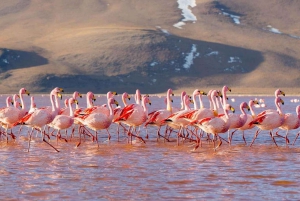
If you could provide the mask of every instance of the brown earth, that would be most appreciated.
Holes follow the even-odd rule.
[[[264,94],[273,94],[274,90],[280,87],[288,94],[300,94],[300,2],[296,0],[270,0],[266,1],[256,0],[221,0],[217,1],[207,0],[196,0],[197,6],[190,9],[197,18],[196,23],[188,22],[180,30],[172,25],[183,19],[177,1],[145,0],[78,0],[68,1],[54,0],[50,1],[32,0],[12,0],[0,2],[0,68],[0,93],[14,93],[22,86],[33,92],[47,92],[56,86],[63,87],[68,93],[77,90],[83,93],[90,91],[97,93],[104,93],[110,90],[133,93],[138,87],[143,93],[163,93],[169,88],[173,88],[178,94],[182,90],[191,91],[196,88],[203,89],[219,88],[226,84],[232,88],[234,93],[247,94],[251,93]],[[185,58],[191,51],[195,44],[197,56],[193,59],[193,63],[188,70],[183,67],[186,62]],[[240,25],[233,23],[233,19],[228,16],[222,14],[223,12],[240,16]],[[283,34],[276,34],[269,31],[268,25],[278,29]]]

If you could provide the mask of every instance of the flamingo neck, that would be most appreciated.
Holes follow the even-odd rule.
[[[140,97],[141,95],[139,90],[137,90],[135,96],[136,105],[137,104],[141,105],[139,104],[141,104],[140,99]]]
[[[72,100],[73,99],[69,99],[68,105],[69,107],[70,113],[70,117],[74,117],[74,111],[73,113],[72,102],[71,104]]]
[[[225,116],[227,120],[229,119],[228,112],[228,110],[224,107],[223,106]]]
[[[54,97],[54,95],[52,94],[50,94],[50,100],[52,107],[52,112],[55,112],[56,110],[54,103],[54,99],[53,101]]]
[[[219,109],[220,107],[220,105],[218,97],[216,97],[215,100],[216,108]]]
[[[300,106],[297,106],[296,109],[296,113],[298,117],[299,120],[300,118]]]
[[[34,97],[32,95],[31,100],[30,110],[31,109],[35,107],[34,102]]]
[[[125,107],[128,105],[126,101],[125,95],[127,94],[123,93],[122,97],[122,101],[123,101]]]
[[[170,90],[168,90],[167,93],[167,108],[166,109],[172,113],[172,107],[170,97]]]
[[[193,94],[194,110],[198,110],[199,109],[197,104],[196,101],[196,94]]]
[[[243,104],[241,104],[240,107],[240,109],[243,115],[246,115],[246,112],[244,111]]]
[[[203,95],[199,94],[199,99],[200,105],[200,109],[204,108],[203,101],[202,100],[202,96]]]
[[[147,117],[148,115],[148,109],[146,104],[146,100],[145,102],[146,99],[143,99],[142,104],[144,111],[144,113]]]
[[[87,108],[91,108],[92,106],[92,98],[90,94],[87,96]]]
[[[60,108],[60,101],[59,103],[58,98],[59,97],[55,96],[55,105],[57,110],[61,109]]]
[[[275,100],[275,104],[277,108],[278,113],[281,115],[283,114],[282,109],[281,111],[280,103]]]
[[[182,92],[181,95],[181,110],[185,109],[184,106],[185,108],[184,101],[185,92]]]
[[[223,107],[227,105],[227,93],[226,95],[227,91],[226,87],[223,87],[222,91],[223,97]]]
[[[23,94],[20,92],[19,94],[21,103],[22,105],[22,110],[25,110],[26,108],[25,103],[24,105]]]
[[[249,105],[250,111],[252,116],[255,117],[256,115],[253,109],[253,104],[254,106],[253,101],[249,101]]]
[[[10,107],[10,97],[7,97],[6,99],[6,103],[7,107]]]

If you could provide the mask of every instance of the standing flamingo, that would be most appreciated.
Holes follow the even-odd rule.
[[[101,113],[93,113],[84,115],[76,118],[78,122],[79,121],[82,124],[95,131],[95,137],[99,148],[98,138],[97,135],[97,131],[100,130],[106,129],[108,133],[108,137],[110,140],[110,133],[108,132],[108,128],[111,124],[114,116],[113,111],[112,104],[116,104],[118,107],[118,102],[114,99],[113,98],[109,98],[107,101],[109,110],[109,115],[108,115]],[[77,145],[77,147],[80,145],[81,141],[81,137],[80,136],[80,141]]]
[[[258,135],[262,130],[267,130],[271,131],[269,133],[275,144],[277,147],[277,144],[274,138],[274,136],[272,132],[272,130],[279,127],[283,124],[284,120],[284,115],[281,109],[280,104],[280,103],[284,104],[284,101],[279,97],[275,97],[275,103],[277,110],[271,110],[273,109],[266,110],[257,115],[257,116],[254,120],[249,123],[250,127],[252,124],[256,124],[256,125],[259,129],[257,130],[251,143],[250,146],[251,147]]]
[[[128,133],[127,133],[131,138],[131,144],[132,142],[132,136],[135,136],[131,131],[132,128],[136,129],[135,128],[138,126],[142,125],[147,119],[148,115],[148,109],[146,105],[147,103],[151,106],[151,102],[148,96],[143,96],[142,101],[142,105],[135,103],[137,104],[131,104],[125,107],[122,111],[119,118],[118,118],[114,121],[118,121],[123,123],[129,126]],[[141,137],[136,136],[140,139],[143,140]]]
[[[62,114],[60,115],[56,115],[53,120],[49,125],[51,127],[57,130],[56,138],[58,144],[58,136],[60,136],[60,131],[66,129],[67,129],[73,125],[74,121],[74,115],[72,107],[72,104],[76,103],[77,105],[78,101],[72,97],[68,101],[69,107],[69,114],[67,115]]]
[[[283,124],[279,127],[281,130],[286,130],[286,136],[285,134],[286,144],[288,144],[289,143],[288,136],[289,129],[290,130],[298,129],[300,125],[300,108],[299,104],[296,108],[296,114],[290,113],[288,113],[284,114],[284,120]],[[296,137],[293,144],[294,144],[296,140],[299,135],[299,132],[296,136]],[[276,134],[278,132],[277,130]]]
[[[232,131],[231,140],[233,136],[233,135],[237,130],[241,130],[243,134],[243,139],[245,143],[246,145],[247,143],[245,139],[244,132],[246,130],[247,130],[251,129],[256,126],[254,124],[250,125],[248,124],[256,118],[256,114],[253,109],[253,107],[256,103],[257,105],[260,103],[256,100],[250,100],[248,106],[249,104],[250,112],[251,110],[251,115],[249,114],[247,114],[247,119],[244,125],[233,132]]]
[[[8,135],[7,131],[9,128],[12,129],[14,123],[18,122],[25,114],[24,112],[25,110],[25,105],[23,99],[23,94],[27,94],[30,95],[30,94],[25,88],[21,88],[19,91],[19,94],[22,105],[23,106],[21,110],[15,107],[8,107],[2,110],[0,110],[0,121],[2,125],[3,127],[4,125],[6,136],[6,140],[8,143]],[[13,137],[12,131],[11,129],[11,134]]]
[[[240,109],[242,113],[243,114],[229,114],[230,122],[230,126],[228,130],[228,138],[229,144],[231,144],[232,138],[232,136],[236,130],[231,133],[230,134],[230,129],[237,129],[243,127],[247,120],[247,115],[244,110],[244,109],[248,109],[249,112],[250,110],[250,108],[246,102],[242,102],[240,105]]]
[[[160,132],[161,126],[165,125],[165,122],[161,121],[169,117],[173,112],[172,113],[171,97],[170,97],[171,95],[174,96],[172,89],[168,89],[166,98],[167,104],[167,105],[166,109],[158,110],[156,111],[150,116],[149,117],[145,124],[145,127],[147,127],[147,125],[153,125],[158,127],[157,134],[158,137],[161,136]],[[158,138],[157,139],[158,141]]]

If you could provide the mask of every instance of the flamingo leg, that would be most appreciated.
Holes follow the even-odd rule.
[[[251,147],[258,135],[261,131],[262,130],[258,129],[255,134],[253,139],[250,145],[250,147]]]
[[[232,140],[233,136],[233,134],[239,129],[234,130],[231,134],[230,140],[229,144],[231,145]]]
[[[28,147],[28,151],[29,153],[30,146],[31,138],[33,131],[33,127],[29,135]]]
[[[246,146],[247,144],[247,143],[245,139],[244,131],[242,131],[243,135],[242,136],[245,143]]]
[[[273,141],[277,147],[278,147],[278,146],[272,133],[272,131],[269,132],[271,133],[269,133]]]
[[[285,138],[286,140],[286,144],[289,144],[288,134],[289,130],[287,130]]]
[[[100,148],[98,140],[97,131],[95,131],[96,141],[99,149],[99,146]]]
[[[108,134],[108,141],[110,141],[111,137],[110,133],[109,132],[107,128],[106,130]]]
[[[293,144],[294,145],[296,141],[300,134],[300,132],[298,132],[294,141]]]

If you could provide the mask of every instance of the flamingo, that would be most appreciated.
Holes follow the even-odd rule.
[[[253,109],[253,107],[256,103],[258,106],[259,102],[256,100],[250,100],[248,105],[250,109],[251,113],[251,115],[249,114],[247,114],[247,119],[244,125],[233,132],[232,131],[231,140],[233,135],[237,130],[241,130],[243,134],[243,139],[245,143],[246,145],[247,143],[245,139],[244,132],[244,131],[250,129],[251,129],[256,126],[254,124],[250,125],[248,124],[256,118],[256,114]]]
[[[111,124],[114,116],[113,111],[112,104],[116,104],[118,107],[118,102],[114,99],[112,98],[110,98],[107,100],[109,112],[109,115],[107,115],[103,113],[93,113],[84,115],[76,118],[78,122],[79,121],[82,124],[95,131],[95,135],[98,146],[99,148],[99,145],[97,135],[97,131],[100,130],[106,129],[108,133],[109,138],[110,140],[110,134],[108,130],[108,128]],[[77,145],[77,147],[80,145],[81,141],[81,137],[80,136],[80,141]]]
[[[68,115],[70,115],[70,111],[69,107],[68,109],[69,105],[68,103],[69,99],[65,99],[64,104],[65,104],[65,108],[60,109],[59,114]],[[80,98],[82,98],[82,94],[81,94],[77,91],[75,91],[72,96],[73,98],[73,99],[77,100],[78,96]],[[79,106],[80,105],[76,104],[76,109],[79,109]],[[78,101],[77,102],[78,104]]]
[[[188,94],[183,97],[184,105],[184,110],[181,110],[175,113],[174,113],[165,119],[161,121],[163,122],[161,123],[165,123],[169,126],[174,129],[179,129],[179,131],[177,135],[177,145],[179,145],[179,136],[181,135],[182,131],[182,129],[187,127],[189,125],[190,121],[189,119],[185,118],[184,119],[184,115],[188,113],[191,109],[189,105],[190,101]]]
[[[279,127],[281,130],[286,130],[286,134],[285,136],[286,142],[288,145],[289,141],[288,138],[288,134],[289,130],[291,130],[298,129],[300,125],[300,107],[299,104],[296,108],[296,114],[290,113],[288,113],[284,114],[284,120],[283,124]],[[299,135],[299,133],[297,133],[296,137],[293,144],[294,144],[296,140]],[[278,132],[277,130],[276,134]]]
[[[158,127],[157,134],[157,136],[161,136],[160,133],[161,126],[165,125],[165,121],[164,123],[163,120],[169,117],[172,113],[171,97],[170,97],[171,95],[174,96],[172,89],[168,89],[167,92],[166,101],[167,105],[166,109],[164,109],[153,112],[154,113],[150,116],[149,117],[145,124],[145,127],[147,127],[147,125],[153,125]],[[158,138],[157,139],[158,141]]]
[[[6,140],[8,143],[8,136],[7,131],[9,128],[12,129],[14,123],[18,122],[25,114],[24,111],[25,111],[25,107],[23,99],[23,94],[27,94],[30,95],[30,94],[25,88],[21,88],[19,91],[19,94],[22,105],[22,109],[21,110],[15,107],[11,106],[4,109],[0,110],[0,121],[2,125],[3,127],[4,125],[6,136]],[[13,137],[12,131],[11,129],[11,134]]]
[[[60,136],[60,131],[66,129],[67,129],[73,125],[74,121],[74,115],[72,107],[72,104],[76,103],[77,105],[78,101],[72,97],[68,101],[69,114],[65,115],[64,114],[58,115],[55,116],[53,120],[49,125],[51,127],[57,130],[56,138],[58,144],[58,136]]]
[[[142,138],[135,135],[134,136],[130,129],[134,128],[134,129],[138,126],[142,125],[147,119],[148,115],[148,107],[146,106],[147,102],[150,106],[151,104],[151,102],[148,96],[143,96],[141,104],[143,105],[137,104],[131,104],[125,107],[124,108],[121,113],[119,118],[118,118],[114,121],[118,121],[123,123],[129,126],[128,133],[127,133],[129,137],[135,136],[142,140],[144,142],[145,142]],[[132,144],[132,139],[131,142]]]
[[[122,108],[123,107],[119,106],[115,108],[114,111],[114,115],[113,122],[117,124],[118,124],[117,130],[118,138],[118,142],[119,140],[119,129],[120,125],[123,127],[124,129],[123,125],[121,125],[121,124],[122,123],[115,120],[118,118],[119,118],[122,111]],[[122,101],[124,105],[125,108],[128,105],[126,99],[130,100],[130,97],[127,92],[124,92],[122,95]]]
[[[194,122],[201,128],[201,129],[207,133],[210,133],[214,135],[214,138],[218,138],[220,139],[220,143],[215,148],[215,140],[213,141],[214,143],[214,150],[221,146],[222,142],[221,138],[218,135],[218,134],[227,132],[230,126],[230,119],[228,113],[229,109],[230,110],[233,112],[235,112],[234,108],[230,105],[228,104],[226,104],[223,106],[224,114],[222,114],[217,117],[209,118],[205,118],[199,121]],[[193,149],[195,150],[199,145],[198,145]],[[223,100],[225,97],[226,96],[223,96]]]
[[[275,103],[277,110],[271,110],[273,109],[266,110],[257,115],[257,116],[254,120],[249,123],[250,127],[252,124],[256,124],[256,125],[259,129],[257,130],[251,143],[250,146],[251,147],[258,135],[262,130],[267,130],[271,131],[269,133],[275,144],[277,147],[277,144],[274,138],[274,136],[272,132],[272,130],[279,127],[283,124],[284,120],[284,115],[281,109],[280,104],[280,103],[284,104],[284,101],[279,97],[275,97]]]
[[[240,105],[240,109],[242,113],[243,114],[229,114],[230,122],[230,126],[228,130],[228,138],[229,144],[231,144],[232,136],[236,130],[234,131],[230,134],[230,129],[237,129],[243,127],[247,120],[247,115],[244,110],[244,109],[248,109],[249,112],[250,110],[250,108],[246,102],[242,102]]]
[[[50,97],[51,107],[52,109],[50,113],[48,107],[38,109],[33,112],[26,115],[20,120],[14,124],[14,126],[19,125],[28,125],[32,128],[30,134],[29,133],[28,151],[29,153],[31,137],[34,129],[38,129],[43,133],[45,134],[45,131],[43,129],[44,126],[52,122],[52,121],[57,114],[57,109],[54,102],[54,97],[61,97],[63,96],[59,93],[64,90],[63,89],[56,87],[50,93]],[[50,145],[53,149],[54,148],[58,153],[59,151],[51,145],[44,139],[44,134],[43,136],[43,141]]]

